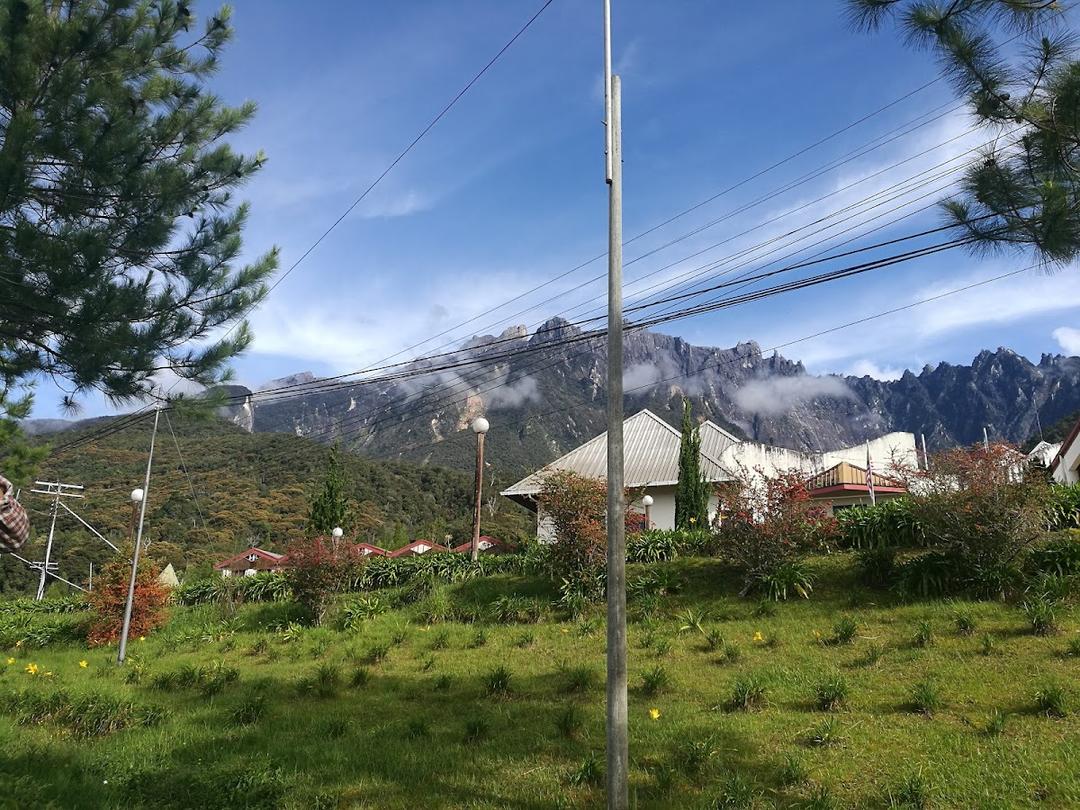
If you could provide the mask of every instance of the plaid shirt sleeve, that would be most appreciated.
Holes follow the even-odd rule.
[[[15,500],[12,485],[8,480],[0,476],[0,552],[13,552],[22,547],[28,538],[30,529],[28,516],[23,506]]]

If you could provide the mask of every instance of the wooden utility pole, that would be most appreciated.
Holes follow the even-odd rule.
[[[621,96],[620,78],[612,74],[611,41],[611,2],[604,0],[604,57],[606,148],[606,180],[609,190],[607,364],[607,590],[606,772],[607,806],[610,810],[627,810],[629,804],[628,775],[627,636],[626,626],[623,419],[623,358]]]

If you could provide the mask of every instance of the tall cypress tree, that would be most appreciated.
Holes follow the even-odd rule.
[[[679,476],[675,496],[675,529],[703,528],[708,524],[708,514],[709,487],[701,472],[700,455],[701,442],[699,429],[694,425],[691,415],[691,405],[688,399],[684,399],[679,462]]]
[[[338,447],[331,447],[326,474],[321,490],[312,502],[309,518],[309,529],[318,534],[329,534],[336,527],[345,527],[349,506],[347,491],[347,480],[340,461]]]

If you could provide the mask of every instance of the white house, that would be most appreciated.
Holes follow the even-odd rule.
[[[809,453],[740,440],[710,421],[700,424],[702,474],[711,484],[730,480],[743,470],[753,474],[759,471],[766,476],[797,469],[809,476],[824,472],[845,462],[864,470],[868,451],[876,472],[883,473],[894,463],[917,466],[917,454],[914,434],[892,433],[863,444],[828,452]],[[649,410],[643,410],[624,420],[624,476],[626,487],[640,498],[630,506],[634,511],[644,512],[640,499],[646,494],[654,498],[649,517],[653,528],[674,529],[675,493],[679,470],[680,432]],[[555,471],[570,471],[587,478],[602,479],[606,476],[606,436],[604,432],[506,489],[501,494],[535,511],[545,477]],[[554,539],[553,527],[543,514],[538,514],[538,539],[547,543]],[[868,501],[868,494],[851,490],[840,495],[846,505]],[[710,520],[714,514],[717,501],[714,496],[710,501]]]
[[[1054,480],[1062,484],[1074,484],[1080,482],[1080,422],[1079,420],[1062,443],[1056,455],[1050,465]]]

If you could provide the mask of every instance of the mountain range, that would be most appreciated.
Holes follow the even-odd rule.
[[[924,435],[931,449],[980,441],[985,427],[991,439],[1022,443],[1038,430],[1080,409],[1080,358],[1044,354],[1037,364],[1006,348],[978,353],[970,365],[936,364],[891,380],[839,375],[809,375],[802,363],[774,353],[765,355],[753,340],[725,348],[695,346],[679,338],[641,329],[625,335],[626,414],[647,407],[677,426],[684,396],[690,399],[697,419],[710,419],[744,438],[799,449],[825,450],[854,444],[895,429]],[[474,451],[469,423],[481,413],[489,419],[488,458],[499,473],[512,477],[538,467],[604,430],[606,344],[557,317],[533,332],[516,326],[499,335],[475,336],[448,357],[410,364],[408,379],[328,386],[306,372],[262,387],[290,389],[263,402],[240,385],[228,389],[236,401],[225,414],[248,431],[287,432],[333,442],[372,457],[405,459],[469,469]]]
[[[408,364],[395,379],[326,382],[305,371],[252,389],[233,385],[221,390],[231,401],[221,414],[248,432],[283,432],[339,444],[364,456],[408,460],[466,469],[473,467],[474,442],[468,424],[481,413],[490,420],[486,458],[505,482],[538,467],[605,430],[605,342],[556,317],[530,333],[524,326],[472,338],[449,355]],[[677,426],[684,397],[690,399],[697,419],[710,419],[744,438],[797,449],[824,450],[851,445],[895,429],[924,435],[931,449],[981,441],[985,427],[991,439],[1022,443],[1046,426],[1080,410],[1080,357],[1044,354],[1037,364],[1006,348],[980,352],[969,365],[939,364],[889,380],[852,376],[808,374],[803,364],[774,353],[766,355],[753,340],[728,348],[694,346],[683,339],[646,330],[631,331],[625,336],[625,407],[627,415],[646,407]],[[57,428],[30,421],[29,429],[37,433]]]

